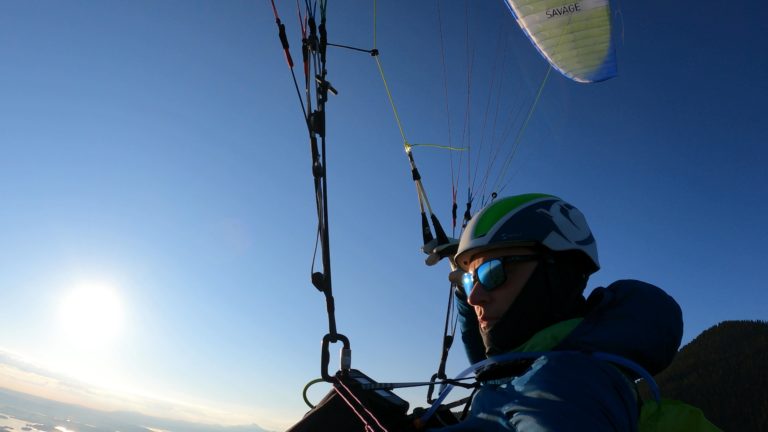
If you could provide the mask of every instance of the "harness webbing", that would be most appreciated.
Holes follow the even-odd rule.
[[[555,353],[560,354],[576,354],[589,355],[599,360],[616,364],[628,369],[647,382],[655,400],[660,402],[660,392],[658,386],[652,376],[643,367],[631,360],[617,355],[601,352],[553,351],[537,351],[535,352],[510,352],[485,359],[470,366],[459,374],[458,374],[454,380],[459,380],[480,369],[494,364],[498,364],[511,361],[524,360],[533,360],[546,355]],[[455,385],[449,384],[443,390],[440,395],[433,403],[429,410],[426,411],[419,420],[422,424],[426,424],[429,419],[437,410],[442,402],[452,390]]]

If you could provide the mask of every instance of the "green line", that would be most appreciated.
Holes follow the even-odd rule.
[[[468,150],[468,148],[462,147],[463,148],[454,147],[446,145],[433,144],[429,143],[421,143],[419,144],[410,144],[411,147],[430,147],[437,148],[454,151],[464,151]]]
[[[380,55],[375,57],[375,58],[386,92],[394,114],[396,122],[402,137],[404,146],[407,152],[410,145],[409,145],[407,140],[399,117],[391,92],[387,83],[381,63],[380,59]]]

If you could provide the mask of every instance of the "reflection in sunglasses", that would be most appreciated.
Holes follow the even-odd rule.
[[[462,286],[466,295],[470,293],[474,285],[477,283],[487,291],[492,291],[505,283],[507,279],[507,275],[505,269],[505,264],[513,262],[517,263],[522,262],[534,261],[539,259],[539,255],[534,254],[528,255],[518,255],[503,257],[492,259],[481,264],[472,272],[465,272],[462,277]]]

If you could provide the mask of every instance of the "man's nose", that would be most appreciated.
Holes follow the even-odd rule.
[[[467,300],[470,305],[475,306],[480,306],[486,304],[488,300],[488,294],[486,290],[481,286],[479,282],[475,282],[473,286]]]

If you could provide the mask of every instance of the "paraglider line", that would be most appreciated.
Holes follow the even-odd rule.
[[[524,121],[516,136],[511,153],[507,158],[502,168],[499,179],[502,179],[509,168],[513,157],[516,153],[520,143],[521,138],[527,127],[540,99],[553,67],[550,65],[547,70],[546,74],[540,85],[535,98],[531,105]],[[494,186],[494,192],[500,193],[507,186],[509,182],[506,182],[498,191]],[[498,180],[496,185],[498,185]]]
[[[465,151],[469,149],[467,148],[462,148],[443,145],[436,144],[422,143],[420,144],[409,144],[410,147],[429,147],[442,149],[454,151]]]
[[[367,53],[373,55],[371,56],[376,56],[379,52],[375,49],[373,49],[369,50],[350,46],[341,44],[327,43],[328,46],[336,47],[341,48]]]
[[[301,109],[306,123],[309,124],[308,114],[307,113],[298,83],[294,69],[294,64],[290,53],[290,49],[285,30],[285,25],[281,22],[274,0],[272,0],[271,3],[272,9],[275,17],[275,21],[278,28],[278,35],[292,78],[300,103]]]
[[[408,151],[409,147],[399,116],[398,112],[395,105],[393,98],[384,73],[380,58],[380,56],[375,56],[376,63],[389,100],[390,104],[392,108],[395,119],[403,141],[404,148]]]

